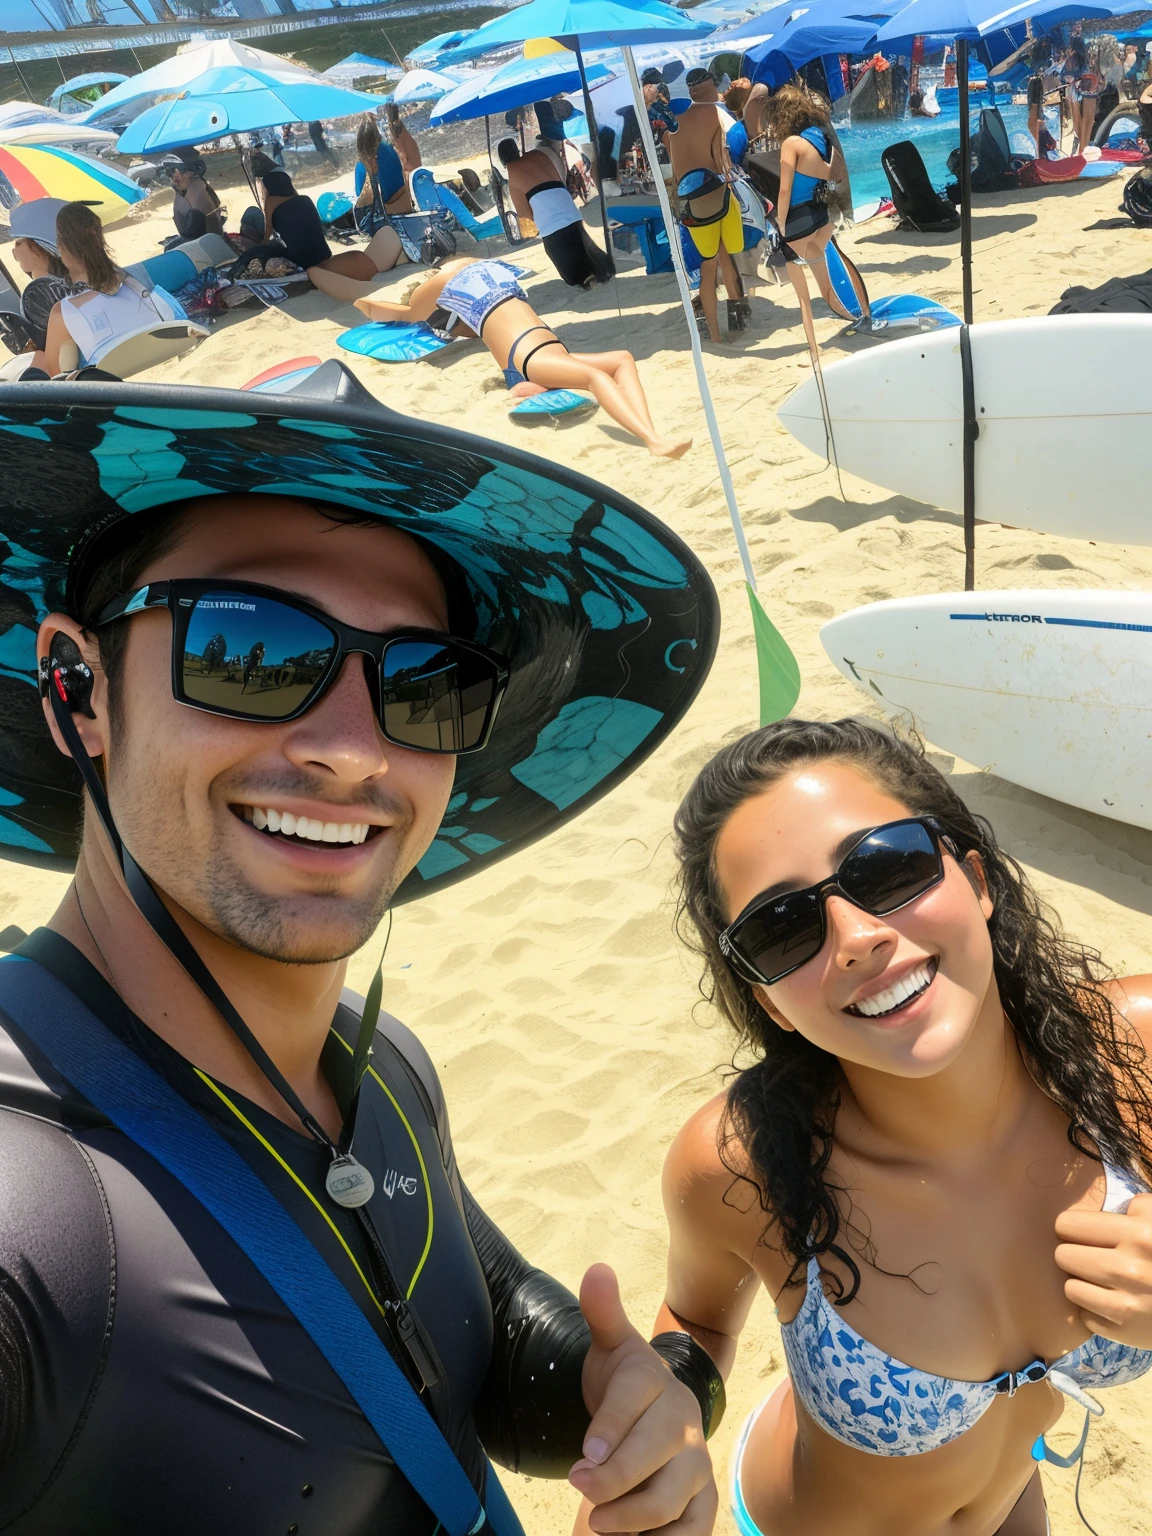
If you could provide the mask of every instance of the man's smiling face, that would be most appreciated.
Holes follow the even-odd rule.
[[[435,837],[451,791],[456,758],[413,751],[385,741],[376,722],[361,654],[349,657],[327,692],[304,716],[284,724],[247,722],[204,713],[174,701],[171,688],[172,619],[156,609],[117,622],[129,626],[116,708],[110,720],[105,689],[96,689],[97,727],[104,735],[109,803],[126,846],[158,887],[206,927],[244,949],[291,964],[324,962],[348,956],[366,942],[384,914],[393,893]],[[446,631],[446,599],[438,575],[417,543],[393,527],[338,524],[302,502],[263,495],[212,498],[189,506],[177,543],[143,570],[136,585],[177,578],[228,578],[280,588],[362,630],[387,631],[409,626]]]

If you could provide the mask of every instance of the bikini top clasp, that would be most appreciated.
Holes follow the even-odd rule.
[[[1012,1398],[1020,1386],[1041,1381],[1048,1375],[1050,1368],[1045,1362],[1037,1359],[1020,1371],[1005,1371],[990,1380],[988,1384],[999,1394],[1005,1394]]]

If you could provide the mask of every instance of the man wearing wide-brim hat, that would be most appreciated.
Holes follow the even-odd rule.
[[[487,1456],[536,1476],[566,1477],[595,1504],[596,1529],[706,1533],[717,1506],[704,1440],[723,1393],[709,1358],[682,1333],[646,1343],[625,1318],[611,1271],[594,1265],[577,1298],[522,1258],[476,1205],[457,1170],[441,1087],[423,1045],[381,1007],[379,972],[366,1000],[342,991],[346,958],[370,940],[390,907],[467,876],[559,827],[632,770],[681,717],[707,673],[716,640],[716,597],[697,559],[662,523],[604,487],[509,448],[383,412],[344,376],[328,400],[167,387],[53,383],[0,387],[0,854],[76,873],[57,913],[0,962],[0,1528],[16,1536],[472,1533],[520,1531]]]

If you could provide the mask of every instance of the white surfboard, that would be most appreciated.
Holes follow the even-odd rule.
[[[976,517],[1048,533],[1127,544],[1152,544],[1148,447],[1152,423],[1152,315],[1061,315],[982,323],[971,328],[976,415],[981,433],[975,447]],[[962,387],[959,330],[951,329],[891,342],[822,368],[835,450],[840,469],[889,490],[949,511],[962,511]],[[800,442],[824,459],[828,440],[815,379],[810,378],[779,407],[779,419]]]
[[[909,714],[925,740],[1005,779],[1074,806],[1152,830],[1152,593],[1043,590],[947,594],[897,599],[857,608],[823,625],[820,636],[833,664],[891,716]]]

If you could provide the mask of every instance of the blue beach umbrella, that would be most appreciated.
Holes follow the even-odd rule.
[[[136,118],[117,141],[120,153],[154,153],[293,122],[322,121],[374,111],[381,105],[381,97],[337,87],[317,77],[278,76],[261,70],[229,66],[209,70],[190,82],[176,99],[159,103]]]
[[[409,64],[433,66],[444,54],[455,53],[460,44],[473,35],[475,29],[469,29],[445,32],[434,36],[410,51],[406,56]]]
[[[833,27],[839,22],[848,21],[856,24],[852,32],[853,46],[838,51],[855,51],[855,32],[861,24],[870,21],[875,22],[867,37],[871,37],[878,25],[899,8],[899,0],[885,4],[867,0],[813,0],[808,5],[795,0],[783,0],[783,2],[758,9],[749,19],[736,28],[724,31],[720,39],[726,47],[743,39],[772,37],[775,46],[775,39],[785,32],[792,33],[802,28]]]
[[[634,0],[630,5],[618,0],[531,0],[527,3],[482,25],[455,53],[459,58],[476,57],[495,49],[540,38],[552,38],[575,52],[581,83],[593,154],[593,167],[601,205],[606,251],[610,265],[612,249],[599,164],[595,119],[588,88],[583,53],[588,50],[651,43],[684,41],[710,35],[715,29],[712,23],[691,20],[691,13],[676,10],[662,0]]]
[[[1032,0],[1028,3],[1017,4],[989,16],[979,27],[982,35],[997,29],[1010,27],[1027,20],[1033,21],[1043,31],[1068,21],[1111,19],[1132,13],[1131,2],[1114,4],[1085,2],[1085,0],[1074,0],[1070,3],[1057,5],[1048,4],[1038,7]]]
[[[580,71],[574,54],[567,50],[560,50],[555,53],[531,59],[517,59],[493,71],[485,72],[463,82],[441,99],[430,120],[432,126],[510,111],[546,97],[578,91],[581,87]],[[584,73],[589,83],[611,77],[613,72],[604,63],[589,63]]]
[[[452,54],[459,59],[472,58],[501,47],[542,37],[552,37],[570,47],[578,44],[581,50],[690,39],[710,35],[716,28],[711,21],[692,21],[693,13],[676,10],[662,0],[637,0],[629,5],[620,0],[533,0],[484,24]]]

